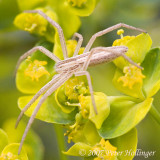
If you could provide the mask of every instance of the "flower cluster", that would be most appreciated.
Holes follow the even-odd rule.
[[[23,123],[22,122],[17,130],[14,127],[16,120],[17,119],[8,119],[3,125],[3,129],[0,129],[0,140],[1,138],[0,145],[0,160],[28,160],[30,159],[39,160],[41,156],[42,158],[43,152],[43,148],[42,143],[37,135],[31,130],[28,135],[25,143],[20,154],[18,155],[17,156],[19,146],[19,142],[21,137],[23,133],[24,127],[25,129],[25,124]],[[41,151],[37,155],[37,150]]]
[[[68,136],[68,143],[72,142],[76,143],[64,154],[75,156],[82,156],[79,152],[81,148],[85,150],[84,158],[94,160],[106,159],[110,160],[125,159],[124,155],[117,155],[118,152],[131,149],[135,152],[137,144],[137,132],[135,127],[146,115],[153,106],[153,97],[160,88],[159,59],[160,48],[151,49],[152,41],[150,37],[147,33],[143,33],[136,36],[123,36],[124,30],[118,30],[117,34],[120,35],[120,39],[118,39],[113,42],[113,46],[124,46],[128,47],[127,56],[131,58],[134,62],[142,66],[143,70],[140,69],[130,64],[122,57],[117,58],[113,62],[116,66],[110,71],[110,75],[101,77],[101,80],[104,81],[104,86],[102,90],[98,90],[94,93],[95,103],[99,114],[95,114],[92,104],[88,83],[85,76],[77,77],[73,76],[61,86],[50,96],[45,100],[36,116],[39,120],[63,125],[66,130],[64,136]],[[92,13],[93,10],[98,1],[94,0],[60,0],[62,1],[47,2],[36,1],[25,6],[21,5],[26,1],[19,1],[19,3],[21,10],[28,9],[40,9],[62,26],[66,39],[67,49],[69,57],[73,56],[78,41],[69,39],[74,32],[77,31],[80,25],[80,21],[78,16],[86,16]],[[54,68],[55,64],[53,61],[39,51],[37,51],[25,60],[23,61],[18,70],[16,77],[16,84],[18,89],[22,92],[29,95],[18,98],[18,104],[20,109],[23,109],[25,106],[42,87],[48,82],[49,82],[56,73]],[[52,52],[61,59],[63,59],[62,51],[57,31],[45,20],[37,14],[20,13],[16,18],[14,22],[19,28],[47,39],[44,41],[40,41],[37,45],[43,46]],[[31,106],[25,113],[28,116],[30,116],[43,95],[41,95]],[[101,154],[89,154],[90,151],[96,151],[105,151]],[[109,88],[113,88],[115,94],[110,94],[107,89]],[[84,50],[83,46],[77,54],[82,54]],[[103,75],[107,75],[108,70],[104,67],[104,71]],[[71,21],[72,28],[68,28],[67,24]],[[93,78],[94,83],[98,86],[99,81],[97,81]],[[129,155],[128,160],[133,159],[134,155]],[[98,72],[98,70],[93,72],[93,77]],[[45,7],[40,7],[45,2]],[[110,151],[114,152],[114,155],[110,154]],[[107,84],[109,78],[111,81]],[[74,24],[72,24],[74,18]]]

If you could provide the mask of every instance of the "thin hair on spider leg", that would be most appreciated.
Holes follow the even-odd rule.
[[[38,49],[40,51],[47,56],[53,60],[53,61],[58,62],[61,60],[51,52],[45,48],[41,46],[37,46],[35,47],[34,47],[28,51],[23,54],[19,59],[17,63],[15,71],[15,76],[16,74],[18,69],[22,61],[33,53],[37,51]]]
[[[54,27],[58,30],[60,41],[63,53],[64,59],[68,58],[68,56],[66,44],[64,35],[63,31],[61,27],[58,23],[53,20],[42,11],[40,10],[26,10],[23,12],[28,13],[36,13],[40,15],[45,19]]]
[[[78,71],[80,72],[76,72],[75,75],[76,76],[80,76],[85,75],[87,78],[88,83],[91,96],[91,99],[94,110],[97,116],[98,113],[96,105],[94,96],[93,91],[93,89],[91,81],[90,75],[88,71]]]
[[[16,129],[20,121],[23,116],[25,111],[35,102],[38,97],[49,89],[50,86],[51,88],[51,84],[52,85],[63,75],[61,74],[57,75],[55,75],[51,81],[50,81],[37,92],[34,96],[29,102],[22,110],[17,119],[15,126]]]
[[[77,33],[76,32],[73,36],[73,38],[74,40],[77,36],[78,38],[78,42],[75,50],[73,56],[74,58],[77,54],[78,56],[78,53],[82,45],[83,41],[83,36],[81,34]]]
[[[74,74],[72,73],[68,73],[67,75],[63,75],[60,80],[51,87],[43,96],[40,100],[34,111],[31,116],[28,123],[23,135],[21,141],[18,152],[18,154],[20,154],[24,141],[31,126],[33,122],[35,117],[41,106],[48,96],[49,96],[59,87]]]
[[[123,58],[125,59],[131,64],[142,70],[143,70],[143,67],[140,66],[129,58],[129,57],[124,54],[122,54]]]
[[[85,48],[84,53],[89,51],[97,37],[99,37],[112,31],[122,27],[129,29],[134,30],[141,32],[147,33],[145,30],[131,26],[123,23],[119,23],[115,25],[103,30],[96,33],[91,37],[88,43]]]

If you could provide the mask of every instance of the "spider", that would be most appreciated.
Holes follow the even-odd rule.
[[[22,55],[17,62],[16,71],[23,60],[33,53],[38,50],[56,62],[55,69],[57,73],[57,74],[53,76],[52,80],[51,80],[39,90],[26,106],[23,108],[18,118],[16,124],[17,128],[18,124],[22,117],[24,113],[35,101],[40,95],[44,94],[33,112],[30,118],[26,128],[22,137],[22,139],[19,147],[18,154],[20,154],[22,147],[23,144],[27,134],[33,122],[36,115],[42,104],[46,99],[49,96],[58,88],[74,75],[76,76],[80,76],[85,75],[88,81],[88,84],[91,96],[92,104],[96,115],[97,114],[98,114],[94,97],[93,92],[93,88],[91,82],[90,74],[87,71],[88,66],[95,65],[103,63],[107,63],[121,56],[123,57],[130,63],[141,69],[143,68],[134,62],[128,57],[124,54],[127,52],[128,48],[124,46],[106,47],[98,47],[91,49],[92,45],[96,39],[96,38],[121,27],[123,27],[134,30],[147,33],[144,30],[122,23],[117,24],[94,34],[90,39],[84,50],[83,54],[79,55],[78,54],[79,50],[81,47],[83,40],[83,38],[81,34],[77,33],[75,33],[73,37],[78,39],[78,41],[73,57],[69,58],[68,57],[66,45],[64,36],[63,31],[59,24],[54,21],[44,13],[40,10],[27,10],[29,11],[25,11],[25,13],[36,13],[40,15],[44,18],[54,27],[58,30],[58,32],[63,53],[64,59],[65,60],[61,60],[51,52],[43,47],[41,46],[37,46],[33,48],[27,52]]]

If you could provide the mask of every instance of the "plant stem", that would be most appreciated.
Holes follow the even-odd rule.
[[[158,123],[160,124],[160,114],[157,109],[156,109],[154,105],[152,105],[150,111],[150,113],[152,116],[157,122]]]
[[[66,151],[66,147],[64,135],[63,130],[64,129],[60,126],[62,125],[54,124],[54,127],[57,139],[58,146],[59,150],[59,154],[60,160],[68,160],[67,156],[66,155],[62,153],[62,151]]]

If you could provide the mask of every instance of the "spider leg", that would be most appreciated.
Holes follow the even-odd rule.
[[[60,25],[53,20],[43,12],[40,10],[27,10],[23,12],[28,13],[37,13],[41,15],[43,17],[54,27],[58,30],[60,41],[63,53],[64,58],[65,60],[68,56],[67,51],[66,44],[64,36],[63,31]]]
[[[143,32],[147,33],[146,32],[146,31],[139,28],[134,27],[123,23],[118,23],[120,24],[117,24],[113,26],[98,32],[93,35],[89,41],[85,48],[84,53],[89,51],[97,37],[99,37],[110,32],[114,30],[122,27],[138,31]]]
[[[60,77],[62,78],[50,88],[43,96],[40,100],[34,111],[31,116],[28,123],[23,135],[21,141],[18,152],[18,154],[20,154],[22,147],[23,144],[27,134],[31,126],[31,124],[32,124],[37,113],[41,106],[48,96],[49,96],[59,87],[74,74],[71,73],[67,73],[69,74],[66,74]]]
[[[56,62],[59,62],[61,60],[51,52],[45,48],[41,46],[37,46],[35,47],[34,47],[22,55],[19,59],[17,63],[15,73],[17,72],[18,68],[22,61],[30,55],[38,50],[40,51],[47,56]]]
[[[123,58],[125,59],[130,63],[140,69],[142,69],[144,68],[140,66],[133,61],[127,56],[124,54],[122,54]]]
[[[56,82],[58,81],[56,80],[59,80],[62,75],[63,74],[57,74],[59,75],[55,75],[51,81],[50,81],[37,92],[34,96],[29,102],[22,110],[17,119],[15,127],[16,129],[20,121],[23,116],[24,112],[34,103],[39,96],[45,92]]]
[[[91,82],[91,80],[89,72],[85,71],[78,71],[80,72],[76,72],[75,75],[76,76],[80,76],[85,75],[87,78],[90,92],[91,96],[92,103],[95,113],[98,114],[98,111],[97,110],[95,101],[93,92],[93,88]]]
[[[78,55],[78,53],[82,45],[83,41],[83,36],[81,34],[77,33],[74,34],[72,39],[76,39],[74,38],[78,37],[78,43],[76,47],[75,51],[73,55],[73,57],[77,55]]]

